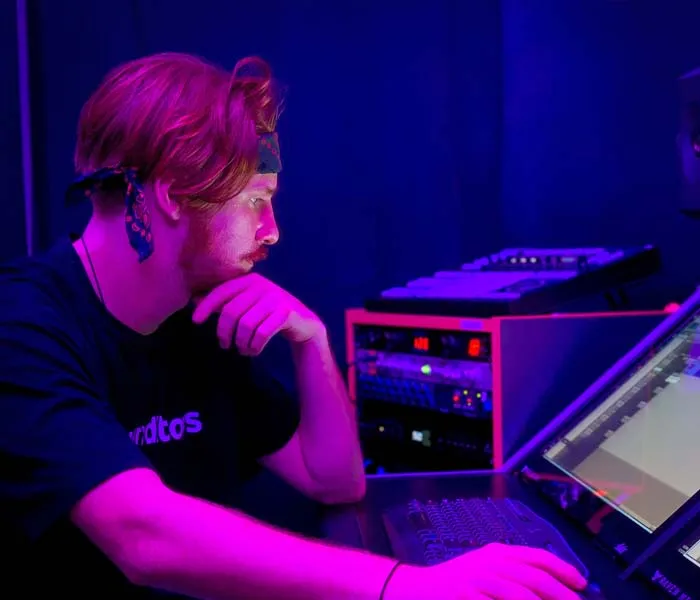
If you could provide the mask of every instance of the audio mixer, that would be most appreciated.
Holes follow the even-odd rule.
[[[589,295],[619,290],[622,286],[649,276],[658,271],[661,265],[658,249],[649,245],[637,248],[509,249],[472,261],[453,271],[442,271],[410,281],[404,286],[387,289],[377,298],[368,300],[364,305],[370,311],[412,314],[437,314],[449,316],[484,316],[541,314],[558,309],[566,303]]]

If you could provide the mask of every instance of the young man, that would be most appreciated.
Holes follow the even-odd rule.
[[[541,598],[574,600],[573,587],[584,585],[573,568],[542,551],[494,546],[435,568],[397,567],[391,559],[328,546],[278,531],[226,508],[240,483],[260,462],[312,498],[328,503],[359,501],[365,487],[355,416],[319,318],[288,293],[251,271],[279,236],[271,203],[281,165],[275,129],[279,105],[266,64],[254,58],[240,62],[232,75],[189,55],[163,54],[134,61],[114,70],[84,106],[80,119],[75,160],[79,177],[70,190],[93,201],[93,215],[81,238],[61,242],[47,254],[4,267],[0,275],[0,518],[6,531],[2,537],[16,559],[12,568],[25,598],[40,590],[76,598],[152,598],[166,591],[202,599],[256,598],[277,599]],[[300,411],[252,360],[275,334],[288,340],[296,369]]]

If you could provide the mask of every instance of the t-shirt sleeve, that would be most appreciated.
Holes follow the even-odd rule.
[[[294,396],[287,391],[280,381],[253,360],[249,360],[249,383],[246,398],[241,398],[242,417],[241,421],[244,446],[254,459],[258,459],[271,454],[284,447],[297,430],[300,420],[299,404]]]
[[[4,317],[0,325],[0,493],[0,504],[5,516],[31,540],[37,539],[56,522],[67,516],[76,503],[90,491],[117,474],[135,468],[151,466],[148,460],[130,440],[126,431],[118,422],[106,399],[100,398],[91,382],[79,352],[60,328],[52,328],[36,322],[8,322]]]

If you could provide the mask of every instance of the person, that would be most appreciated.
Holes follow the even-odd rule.
[[[73,598],[153,598],[165,593],[212,600],[235,598],[403,599],[418,598],[541,598],[570,600],[585,583],[575,569],[542,550],[492,546],[430,569],[397,564],[389,558],[330,545],[273,528],[230,508],[235,491],[260,463],[309,496],[327,504],[361,500],[366,488],[355,416],[320,318],[296,298],[252,270],[280,237],[272,206],[281,164],[276,128],[281,97],[266,63],[256,58],[243,59],[231,74],[192,55],[166,53],[134,60],[113,70],[86,103],[80,116],[75,161],[78,177],[69,189],[69,198],[90,198],[94,212],[82,235],[59,242],[45,254],[8,263],[0,272],[0,497],[3,538],[14,558],[3,571],[14,574],[27,598],[38,589]],[[276,334],[288,340],[295,367],[299,405],[260,369],[255,358]]]

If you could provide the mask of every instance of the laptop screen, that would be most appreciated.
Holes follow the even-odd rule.
[[[700,469],[697,464],[700,450],[700,312],[696,312],[675,331],[653,347],[618,384],[561,435],[544,452],[544,459],[650,533],[659,527],[700,490]]]

